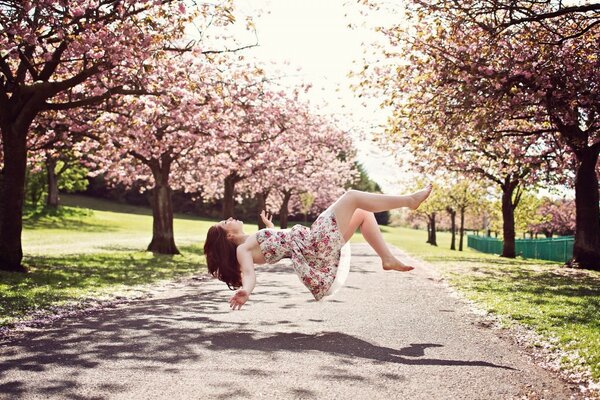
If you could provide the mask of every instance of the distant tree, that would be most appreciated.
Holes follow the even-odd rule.
[[[56,208],[58,200],[58,192],[61,191],[69,193],[86,190],[88,183],[87,177],[89,170],[78,162],[76,159],[71,159],[67,162],[61,160],[47,159],[42,162],[28,167],[26,176],[25,199],[27,205],[37,209],[44,200],[46,208]],[[48,184],[51,179],[55,180],[52,186]],[[54,192],[50,192],[53,188]]]
[[[459,233],[459,251],[463,251],[463,242],[465,226],[465,217],[468,210],[474,207],[483,200],[485,193],[484,189],[479,185],[477,181],[467,180],[461,180],[442,191],[441,197],[441,202],[446,204],[445,208],[451,217],[451,228],[452,234],[451,245],[450,249],[455,250],[455,234],[456,226],[455,219],[458,214],[460,220]]]
[[[412,213],[420,216],[426,220],[427,224],[427,243],[437,247],[437,229],[436,225],[439,213],[445,211],[447,202],[445,200],[444,190],[438,190],[435,187],[427,201],[422,204],[418,209],[412,212]]]
[[[542,199],[528,192],[524,192],[521,198],[520,206],[515,211],[515,227],[516,231],[525,233],[529,232],[531,236],[534,232],[530,229],[530,225],[541,222],[541,215],[537,212],[542,204]]]
[[[534,233],[543,233],[546,237],[551,238],[555,234],[562,236],[573,235],[575,230],[575,205],[573,200],[552,200],[544,198],[541,205],[536,211],[537,216],[535,223],[531,223],[527,228]]]

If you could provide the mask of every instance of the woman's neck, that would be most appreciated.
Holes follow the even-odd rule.
[[[231,240],[237,245],[239,246],[240,244],[244,243],[249,236],[249,235],[242,233],[235,235]]]

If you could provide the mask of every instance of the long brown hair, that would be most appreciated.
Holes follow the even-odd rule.
[[[226,283],[231,290],[239,289],[242,286],[240,266],[236,254],[237,245],[228,239],[226,231],[221,227],[216,224],[209,228],[204,246],[204,253],[206,257],[208,269],[212,276]]]

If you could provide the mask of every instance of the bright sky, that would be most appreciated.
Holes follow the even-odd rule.
[[[362,106],[363,101],[358,99],[350,89],[350,80],[347,76],[356,61],[359,65],[362,58],[361,42],[373,37],[374,33],[366,29],[350,29],[347,25],[351,22],[345,14],[356,15],[356,1],[341,0],[237,0],[237,11],[242,15],[259,15],[254,19],[258,36],[258,46],[244,51],[244,55],[249,58],[253,57],[263,62],[275,62],[279,71],[287,75],[286,81],[292,86],[299,79],[314,86],[310,94],[311,101],[320,105],[320,110],[344,116],[347,125],[343,129],[351,129],[355,144],[359,151],[359,160],[365,167],[370,177],[381,185],[384,192],[397,192],[402,190],[397,183],[403,176],[393,159],[392,155],[380,150],[368,140],[368,135],[374,131],[373,127],[384,122],[386,115],[379,110],[375,101],[367,107]],[[256,39],[251,35],[246,34],[248,39],[245,44],[253,43]],[[366,135],[367,140],[359,139],[360,134]]]

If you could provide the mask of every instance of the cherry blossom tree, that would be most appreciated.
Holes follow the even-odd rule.
[[[575,215],[575,205],[573,200],[552,200],[545,198],[540,206],[536,211],[538,216],[538,220],[528,225],[528,229],[534,233],[543,233],[546,237],[550,238],[555,234],[563,236],[568,235],[573,235],[576,226]]]
[[[277,199],[281,229],[286,229],[290,209],[298,209],[302,206],[300,195],[311,194],[313,200],[307,212],[314,208],[321,211],[343,192],[345,186],[355,178],[354,161],[354,150],[349,135],[336,127],[335,122],[331,116],[320,116],[313,113],[305,106],[297,105],[297,111],[294,115],[294,123],[280,136],[274,142],[271,162],[263,166],[246,184],[246,192],[273,193],[273,199]]]
[[[219,86],[214,66],[204,60],[201,54],[191,52],[181,56],[161,58],[145,65],[147,69],[153,71],[146,79],[146,85],[159,94],[143,96],[122,96],[110,100],[99,118],[91,125],[98,138],[97,149],[92,156],[105,176],[113,183],[120,183],[130,187],[135,183],[144,183],[141,187],[152,191],[153,235],[147,250],[163,254],[177,254],[178,250],[175,244],[173,226],[172,189],[180,189],[190,192],[198,192],[200,185],[187,171],[203,171],[209,142],[218,139],[215,129],[223,102],[216,90]]]
[[[0,9],[0,126],[2,139],[3,161],[0,194],[0,269],[7,271],[25,271],[21,265],[22,253],[21,239],[23,195],[27,154],[27,139],[31,135],[30,126],[37,115],[44,110],[64,110],[98,102],[118,93],[138,93],[143,91],[143,62],[156,51],[162,51],[182,34],[184,25],[193,16],[186,12],[183,2],[177,1],[124,0],[120,1],[104,0],[52,1],[48,0],[22,1],[7,0],[2,2]]]
[[[295,95],[281,90],[275,91],[267,87],[263,72],[260,68],[251,66],[246,68],[232,68],[224,79],[227,83],[224,88],[227,105],[219,117],[219,141],[213,141],[208,150],[210,157],[207,162],[207,175],[197,178],[203,181],[203,197],[208,198],[223,198],[223,218],[233,217],[237,184],[252,176],[269,164],[269,159],[280,156],[275,145],[276,139],[288,129],[292,115],[287,113],[293,109]]]
[[[415,2],[409,8],[409,14],[418,32],[396,27],[382,30],[393,44],[398,45],[408,57],[409,65],[403,64],[387,78],[379,79],[381,86],[389,85],[390,81],[405,81],[420,87],[422,99],[415,99],[421,104],[429,103],[431,114],[421,116],[436,121],[432,127],[449,130],[468,124],[471,134],[488,137],[482,142],[500,147],[507,138],[529,138],[538,152],[553,149],[560,152],[566,149],[574,154],[577,160],[575,184],[578,221],[573,263],[590,268],[596,268],[600,259],[600,212],[598,208],[598,184],[595,170],[600,149],[598,110],[600,97],[597,92],[598,84],[598,29],[593,26],[570,40],[558,40],[552,29],[543,29],[531,24],[522,24],[491,35],[476,22],[468,18],[457,18],[459,7],[455,9],[456,13],[446,13],[444,9],[428,9]],[[567,28],[576,28],[572,19],[555,19],[544,22],[548,26]],[[403,97],[392,93],[388,105],[400,103],[394,97]],[[398,56],[397,50],[383,53],[393,58]],[[562,175],[560,166],[555,175]]]
[[[558,134],[557,145],[561,145],[575,156],[575,183],[577,218],[573,264],[589,268],[597,268],[600,263],[600,214],[597,176],[596,171],[600,149],[600,96],[598,92],[600,85],[598,40],[600,33],[600,28],[595,24],[570,40],[559,39],[553,31],[576,28],[577,22],[569,18],[544,23],[552,29],[541,28],[537,25],[525,25],[506,31],[500,36],[489,37],[475,25],[453,25],[451,40],[445,40],[444,61],[438,68],[454,68],[454,79],[467,82],[464,98],[453,96],[453,101],[465,105],[486,99],[490,109],[500,111],[497,106],[506,102],[521,111],[504,113],[514,119],[535,121],[539,128],[504,131],[503,135],[528,135],[545,139]],[[483,123],[489,124],[498,118],[491,112],[481,118]]]
[[[259,207],[265,206],[268,195],[281,191],[281,216],[286,220],[288,204],[293,195],[308,191],[310,178],[306,174],[315,174],[327,168],[329,162],[335,171],[336,163],[332,160],[343,151],[348,151],[348,141],[341,132],[335,130],[329,120],[318,117],[299,97],[300,92],[307,89],[302,85],[292,90],[283,90],[272,83],[258,71],[251,68],[232,69],[228,73],[233,76],[225,88],[229,105],[222,115],[221,130],[222,134],[211,151],[212,155],[208,161],[209,169],[203,192],[206,197],[223,197],[223,218],[234,215],[234,202],[236,197],[257,197]],[[332,183],[337,189],[344,184],[337,181]],[[340,172],[340,180],[348,175]],[[224,185],[217,185],[219,181]]]

